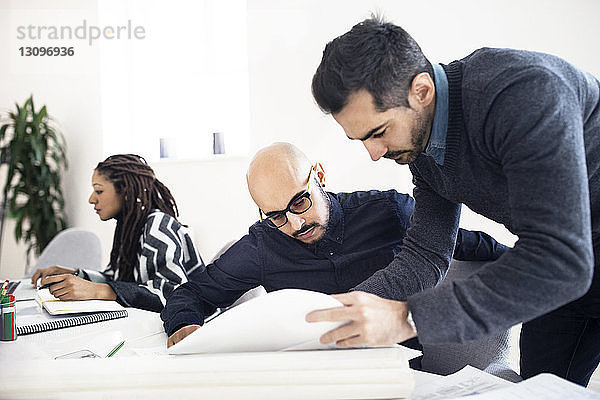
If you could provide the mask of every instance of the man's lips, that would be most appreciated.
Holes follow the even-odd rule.
[[[294,235],[295,237],[300,238],[304,238],[302,239],[309,237],[313,234],[315,227],[316,226],[313,226],[308,229],[302,232],[299,232]]]

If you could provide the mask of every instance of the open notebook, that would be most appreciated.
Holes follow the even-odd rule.
[[[80,313],[90,313],[125,310],[122,306],[115,301],[99,300],[69,301],[62,301],[50,294],[49,289],[45,288],[37,291],[35,298],[39,305],[48,311],[49,314],[54,315]]]

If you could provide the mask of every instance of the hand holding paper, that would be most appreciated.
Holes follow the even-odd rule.
[[[339,306],[343,305],[331,296],[321,293],[298,289],[283,289],[254,298],[231,309],[202,326],[168,349],[169,354],[264,351],[275,351],[289,349],[315,349],[332,348],[336,345],[326,345],[319,343],[318,338],[324,333],[345,323],[347,321],[308,323],[305,319],[306,314],[313,310]]]
[[[322,344],[334,343],[338,346],[343,347],[370,346],[387,346],[402,342],[416,336],[416,330],[407,322],[408,312],[407,303],[384,299],[368,293],[356,291],[349,293],[331,296],[340,302],[345,306],[335,308],[313,311],[306,316],[306,320],[310,322],[327,321],[337,322],[342,321],[351,321],[351,322],[326,333],[320,339]]]

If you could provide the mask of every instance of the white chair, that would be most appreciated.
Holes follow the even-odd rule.
[[[102,268],[102,248],[100,239],[94,232],[79,228],[69,228],[58,233],[50,242],[44,250],[33,267],[29,268],[26,272],[26,276],[31,276],[35,270],[55,265],[66,266],[64,267],[98,270]]]

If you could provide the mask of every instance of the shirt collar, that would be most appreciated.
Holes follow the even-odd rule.
[[[341,206],[339,202],[331,193],[325,192],[329,198],[330,202],[329,216],[327,228],[325,233],[322,239],[326,239],[330,240],[339,244],[343,243],[344,228],[344,224],[343,211]]]
[[[333,254],[339,249],[343,242],[344,234],[344,218],[342,206],[332,193],[325,192],[329,199],[329,216],[326,230],[322,238],[317,241],[318,242],[306,245],[316,254]]]
[[[434,118],[431,132],[428,144],[425,153],[434,158],[435,162],[440,165],[444,165],[444,160],[448,122],[448,80],[444,70],[439,64],[433,64],[436,99]]]

